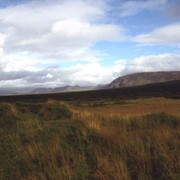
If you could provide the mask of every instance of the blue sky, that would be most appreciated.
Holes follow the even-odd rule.
[[[150,71],[165,71],[180,70],[180,0],[76,0],[0,0],[0,88],[9,87],[34,87],[74,85],[88,86],[108,83],[119,76],[135,72]]]

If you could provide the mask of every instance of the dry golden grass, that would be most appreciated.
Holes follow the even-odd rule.
[[[41,110],[38,115],[38,111],[33,109],[33,104],[19,105],[29,109],[23,109],[23,113],[18,111],[18,104],[2,104],[1,110],[9,108],[9,110],[2,113],[11,112],[12,116],[8,116],[0,117],[0,122],[3,126],[0,130],[0,179],[15,179],[19,180],[23,179],[34,180],[60,179],[65,180],[80,179],[125,180],[164,179],[180,179],[180,159],[179,154],[180,138],[180,100],[176,100],[160,98],[152,98],[150,99],[143,99],[113,102],[83,102],[78,105],[71,102],[60,102],[53,100],[48,100],[47,103],[35,104],[35,108],[40,107],[55,106],[55,108],[50,108],[52,115],[58,119],[43,118]],[[58,118],[57,106],[63,108],[66,104],[74,114],[71,118]]]
[[[99,127],[98,122],[99,119],[100,121],[103,117],[110,120],[116,118],[124,119],[128,119],[137,116],[142,116],[153,113],[162,113],[162,112],[180,117],[180,100],[169,99],[161,98],[148,98],[150,99],[145,99],[129,100],[121,102],[118,104],[111,102],[107,103],[107,105],[100,105],[96,107],[90,107],[88,106],[90,102],[89,102],[84,106],[74,106],[70,103],[70,108],[74,111],[78,118],[85,120],[86,119],[91,122],[92,126],[97,127]]]
[[[161,159],[157,161],[163,166],[162,170],[155,170],[157,176],[162,175],[163,171],[169,171],[169,179],[179,177],[178,173],[173,174],[173,170],[176,166],[180,168],[180,159],[178,155],[179,153],[179,139],[180,133],[179,129],[175,130],[167,126],[161,126],[147,130],[138,128],[134,131],[129,131],[127,127],[129,122],[134,117],[139,118],[146,115],[154,113],[164,113],[180,117],[180,101],[176,100],[161,98],[152,98],[148,99],[131,100],[121,103],[113,104],[111,101],[104,106],[88,107],[88,101],[87,105],[78,107],[71,105],[71,107],[76,114],[76,118],[81,120],[86,126],[95,130],[101,137],[101,138],[106,140],[105,144],[103,144],[99,147],[104,148],[110,147],[111,154],[107,155],[102,153],[102,149],[96,151],[96,154],[98,166],[96,173],[97,179],[133,179],[151,179],[153,168],[152,152],[152,148],[160,154],[156,157]],[[131,175],[128,173],[127,162],[130,157],[132,160],[132,165],[134,162],[134,171]],[[173,146],[171,151],[167,145],[167,144],[172,142]],[[113,152],[112,150],[114,146],[118,149]],[[131,148],[133,152],[128,152]],[[177,168],[175,172],[180,172]],[[120,120],[120,126],[118,123]]]

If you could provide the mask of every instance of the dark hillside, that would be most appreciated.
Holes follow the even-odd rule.
[[[11,101],[9,102],[18,101],[41,101],[46,100],[50,98],[58,100],[70,101],[79,100],[94,100],[123,99],[134,99],[138,98],[159,97],[174,98],[179,99],[180,97],[180,80],[176,81],[174,81],[161,83],[151,84],[142,86],[128,87],[122,88],[108,89],[100,90],[88,91],[76,92],[56,93],[42,94],[22,95],[18,95],[0,96],[0,101]]]

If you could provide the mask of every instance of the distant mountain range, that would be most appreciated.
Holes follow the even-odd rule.
[[[157,83],[164,82],[172,81],[176,80],[180,80],[180,71],[171,71],[169,72],[148,72],[136,73],[123,76],[118,78],[113,81],[108,85],[106,86],[109,88],[119,88],[123,87],[138,86],[144,85]]]
[[[103,85],[86,87],[82,87],[77,85],[73,86],[67,86],[51,88],[46,88],[42,87],[27,91],[27,87],[26,89],[0,89],[0,93],[1,95],[12,94],[41,94],[50,93],[69,92],[81,91],[96,90],[101,89],[118,88],[134,86],[139,86],[144,85],[171,81],[180,80],[180,71],[170,71],[168,72],[148,72],[136,73],[123,76],[118,78],[114,80],[109,84],[107,85]]]
[[[64,92],[68,92],[77,91],[92,90],[96,88],[94,87],[83,87],[76,85],[74,86],[65,86],[61,87],[49,88],[37,88],[31,91],[30,94],[34,94],[49,93],[53,93]]]

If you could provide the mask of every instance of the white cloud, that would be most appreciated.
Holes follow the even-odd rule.
[[[2,58],[4,54],[4,52],[3,48],[0,47],[0,58]]]
[[[99,41],[117,41],[124,37],[123,32],[123,28],[118,25],[105,23],[100,22],[106,15],[107,6],[106,2],[99,0],[95,2],[88,0],[77,0],[79,1],[69,0],[65,1],[59,0],[50,1],[32,1],[28,3],[11,6],[4,8],[0,8],[0,87],[11,86],[23,86],[44,85],[59,86],[67,84],[91,84],[103,82],[103,78],[107,72],[98,63],[101,58],[101,53],[96,53],[91,50],[92,45]],[[75,61],[79,63],[85,62],[87,65],[80,65],[64,69],[57,68],[59,64],[66,63],[67,61],[71,62]],[[56,68],[47,69],[48,66],[55,66]]]
[[[127,1],[124,3],[122,5],[120,9],[121,10],[120,15],[124,17],[129,16],[131,16],[139,13],[143,10],[152,10],[160,8],[167,3],[168,0],[136,0],[134,1],[130,0],[132,1]]]
[[[108,83],[118,76],[133,72],[142,71],[176,70],[180,69],[180,59],[179,55],[167,54],[147,56],[143,56],[130,60],[120,60],[108,67],[102,66],[100,60],[104,55],[91,49],[96,42],[103,41],[118,41],[124,38],[123,29],[119,24],[108,23],[106,19],[109,12],[108,1],[98,0],[94,1],[90,0],[62,0],[44,1],[40,0],[14,6],[9,6],[5,8],[0,8],[0,88],[23,86],[21,87],[40,86],[49,86],[80,85],[91,85]],[[179,24],[175,24],[157,29],[147,34],[137,36],[132,40],[143,43],[172,43],[176,44],[180,42],[179,35]],[[122,7],[122,15],[125,16],[136,14],[143,10],[149,10],[157,8],[167,2],[164,0],[150,0],[146,1],[129,1],[124,3]],[[69,67],[64,68],[60,65],[67,62],[70,63]],[[75,62],[79,64],[74,65],[70,65]]]
[[[123,75],[138,72],[146,72],[165,71],[179,71],[180,67],[180,55],[178,54],[160,54],[158,55],[150,55],[137,57],[131,60],[121,60],[116,62],[118,68],[119,63],[121,67],[122,67],[120,71],[116,73],[116,77],[118,75]]]
[[[0,87],[14,87],[18,86],[27,87],[38,87],[42,86],[47,87],[63,86],[68,85],[75,85],[88,86],[100,84],[107,84],[117,77],[127,74],[137,72],[163,71],[172,71],[180,69],[180,55],[176,54],[161,54],[155,55],[142,56],[135,58],[131,60],[125,60],[127,59],[116,61],[116,63],[111,66],[107,67],[102,66],[99,62],[93,62],[84,64],[80,64],[66,68],[62,68],[56,67],[41,69],[31,70],[23,69],[16,71],[12,70],[6,71],[2,69],[0,73]]]
[[[106,24],[92,24],[85,22],[79,21],[79,20],[74,18],[70,18],[65,20],[56,22],[52,27],[52,34],[53,32],[56,36],[62,38],[60,39],[64,39],[74,41],[79,40],[83,40],[87,42],[92,42],[100,40],[116,40],[119,36],[120,34],[119,29],[116,25]]]
[[[161,55],[156,55],[142,56],[134,59],[129,63],[128,64],[128,71],[131,72],[141,72],[146,71],[144,72],[153,71],[171,71],[175,70],[179,71],[180,67],[180,55],[174,54],[159,54]]]
[[[78,84],[91,85],[104,84],[109,83],[112,79],[112,72],[110,68],[104,67],[102,66],[98,63],[88,63],[90,64],[80,65],[80,64],[76,66],[69,70],[76,70],[73,74],[72,78],[73,78],[75,83]]]
[[[100,23],[101,19],[105,17],[106,13],[106,4],[99,0],[95,2],[87,0],[85,1],[81,0],[75,1],[71,0],[63,1],[57,0],[59,1],[48,1],[44,2],[40,1],[34,1],[27,4],[23,4],[15,6],[11,6],[4,9],[0,9],[0,27],[2,27],[0,31],[0,45],[3,41],[3,47],[6,53],[14,53],[26,51],[37,56],[42,59],[61,60],[79,60],[86,61],[87,56],[87,62],[93,56],[92,51],[90,56],[89,48],[98,41],[114,41],[123,38],[122,28],[120,26],[113,24],[108,24]],[[4,43],[3,36],[6,35],[6,40]],[[85,59],[81,59],[83,56]]]
[[[0,33],[0,47],[3,46],[4,42],[5,42],[6,36],[4,34]]]
[[[109,72],[107,68],[106,68],[97,63],[88,63],[84,65],[78,64],[75,66],[67,68],[62,68],[56,67],[43,69],[38,71],[29,71],[25,70],[13,71],[1,71],[0,74],[0,87],[5,87],[7,84],[9,88],[10,87],[23,86],[21,87],[38,86],[43,86],[47,87],[71,85],[76,85],[89,86],[98,84],[102,83],[104,84],[110,82],[112,79],[112,74],[111,69]],[[20,86],[16,82],[21,82]]]
[[[143,34],[136,36],[133,40],[137,42],[151,44],[180,44],[180,24],[171,24],[173,25],[169,25],[159,28],[158,28],[147,34]]]
[[[93,77],[92,79],[93,73],[88,69],[91,68],[93,63],[97,65],[92,66],[96,69],[98,68],[97,63],[101,57],[91,50],[92,45],[99,41],[113,41],[121,39],[123,36],[121,27],[113,24],[101,23],[101,21],[106,15],[107,4],[101,0],[95,2],[87,0],[77,0],[79,1],[69,0],[65,1],[59,0],[50,1],[32,1],[28,3],[11,6],[4,8],[0,8],[0,87],[13,86],[53,85],[55,86],[68,84],[72,84],[75,78],[75,83],[86,84],[88,83],[94,84],[95,78],[99,83],[103,75],[98,78]],[[71,69],[45,69],[49,66],[56,66],[68,61],[87,62],[86,66],[81,66],[78,73],[71,74]],[[99,67],[99,77],[102,72]],[[85,77],[81,82],[80,77],[83,76]],[[88,74],[83,74],[88,71]]]

